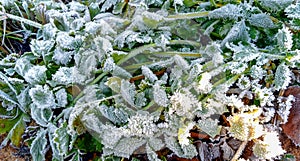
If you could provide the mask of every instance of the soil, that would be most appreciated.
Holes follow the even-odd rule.
[[[30,161],[30,156],[28,155],[28,151],[27,147],[25,147],[15,148],[9,145],[8,145],[0,149],[0,161]],[[0,144],[3,141],[6,136],[4,135],[0,135]]]

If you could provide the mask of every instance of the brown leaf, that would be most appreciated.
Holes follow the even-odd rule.
[[[285,91],[284,96],[292,95],[295,97],[295,101],[294,101],[291,109],[290,110],[288,121],[286,124],[282,125],[283,132],[291,139],[296,146],[300,146],[300,106],[300,87],[298,86],[294,86],[290,87]]]

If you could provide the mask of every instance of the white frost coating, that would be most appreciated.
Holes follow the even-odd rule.
[[[201,74],[201,78],[199,82],[198,81],[196,88],[197,88],[197,92],[198,91],[201,93],[209,93],[212,89],[212,84],[210,83],[211,75],[207,72],[205,72]]]
[[[34,87],[29,90],[29,94],[34,104],[39,108],[55,108],[56,106],[54,95],[52,91],[51,91],[47,85],[43,86],[39,85],[35,85],[35,87]]]

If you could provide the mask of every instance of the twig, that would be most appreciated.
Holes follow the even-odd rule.
[[[232,161],[237,161],[239,157],[240,157],[246,146],[248,142],[247,139],[245,142],[244,140],[240,146],[231,160]]]

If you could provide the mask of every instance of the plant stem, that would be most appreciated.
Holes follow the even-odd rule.
[[[158,46],[154,43],[150,43],[152,44],[149,44],[142,46],[136,48],[131,51],[122,59],[117,62],[117,65],[120,65],[127,61],[131,58],[132,58],[141,53],[152,47],[156,47]],[[200,47],[200,43],[194,41],[182,40],[170,40],[169,46],[170,45],[175,45],[179,44],[184,45],[191,45],[196,47]]]
[[[247,140],[245,141],[243,141],[241,145],[239,147],[235,154],[231,160],[232,161],[237,161],[240,156],[245,148],[248,142]]]
[[[0,13],[1,16],[6,16],[8,18],[18,21],[22,22],[31,26],[35,27],[39,29],[43,27],[43,25],[33,21],[17,16],[7,13],[1,12]]]
[[[165,52],[154,52],[150,54],[158,55],[164,57],[166,57],[178,55],[183,56],[181,57],[196,58],[201,57],[201,54],[200,53],[186,52],[180,52],[172,51],[169,51]]]
[[[182,13],[174,15],[171,15],[166,18],[167,22],[168,21],[183,19],[192,19],[196,18],[207,17],[209,13],[208,11],[203,11],[205,12],[200,12],[186,13]]]

